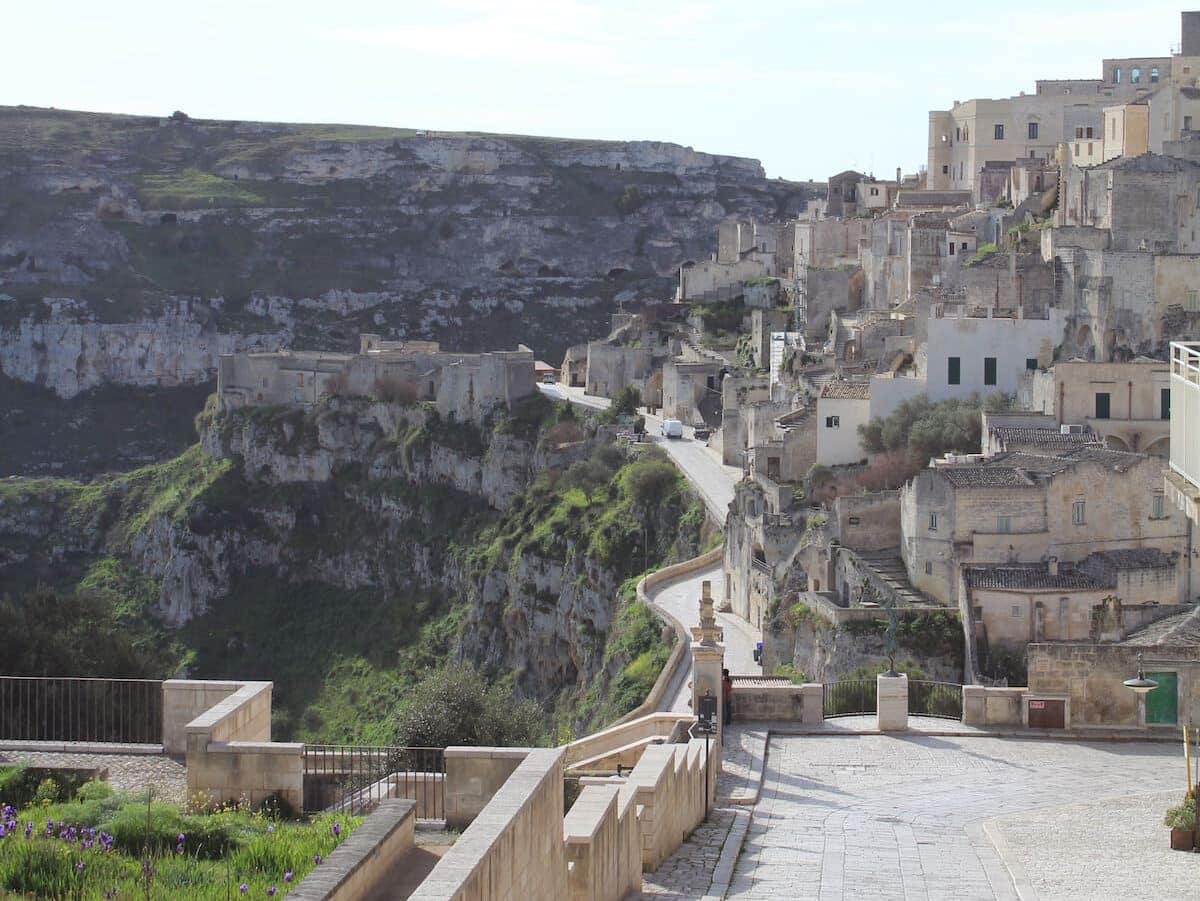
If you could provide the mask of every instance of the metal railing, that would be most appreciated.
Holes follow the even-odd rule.
[[[756,557],[752,557],[751,562],[752,568],[767,575],[773,575],[773,569],[767,562]]]
[[[444,792],[445,758],[443,748],[333,745],[306,744],[304,750],[304,804],[306,812],[335,811],[356,815],[368,813],[384,800],[392,798],[409,798],[417,801],[417,818],[422,819],[444,819]]]
[[[23,741],[100,742],[157,744],[162,742],[162,682],[158,680],[89,678],[0,676],[0,739]]]
[[[877,713],[877,685],[874,679],[868,680],[849,680],[823,684],[823,714],[825,718]]]
[[[908,714],[960,720],[962,716],[962,688],[961,684],[909,679],[908,684]]]

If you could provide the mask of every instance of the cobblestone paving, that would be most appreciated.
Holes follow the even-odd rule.
[[[1197,882],[1200,878],[1200,855],[1169,850],[1167,829],[1162,826],[1163,811],[1180,800],[1184,779],[1176,791],[1051,808],[997,818],[985,824],[989,837],[998,838],[1005,862],[1010,864],[1041,901],[1062,901],[1084,897],[1123,899],[1127,901],[1158,901],[1162,899],[1195,897]]]
[[[775,736],[770,744],[763,787],[727,898],[1016,899],[1018,895],[1004,862],[983,831],[983,822],[999,815],[1017,814],[1019,819],[1035,809],[1078,803],[1082,797],[1117,804],[1123,796],[1175,789],[1181,780],[1177,749],[1170,744],[1062,742],[955,736]],[[1145,872],[1137,854],[1116,840],[1106,841],[1092,824],[1069,819],[1051,834],[1053,815],[1043,821],[1047,831],[1037,848],[1055,844],[1070,830],[1082,831],[1072,852],[1084,863],[1073,870],[1077,883],[1068,898],[1114,898],[1102,876],[1108,865]],[[1151,892],[1150,897],[1172,897],[1171,893]]]
[[[0,754],[0,765],[25,761],[34,766],[53,766],[95,769],[106,769],[108,773],[107,781],[118,790],[139,791],[151,786],[155,788],[155,798],[180,803],[184,801],[186,792],[186,773],[182,763],[163,755],[104,754],[3,750]]]

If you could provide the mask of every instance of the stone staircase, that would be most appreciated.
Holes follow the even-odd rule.
[[[934,601],[912,586],[908,579],[904,563],[896,551],[881,551],[879,552],[856,552],[858,557],[873,574],[878,585],[884,588],[894,596],[898,607],[934,605]]]

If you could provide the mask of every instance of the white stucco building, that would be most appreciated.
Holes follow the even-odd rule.
[[[826,465],[834,465],[858,463],[864,460],[867,455],[861,445],[858,427],[867,423],[870,417],[870,399],[871,383],[864,381],[834,381],[823,385],[817,401],[817,462]]]

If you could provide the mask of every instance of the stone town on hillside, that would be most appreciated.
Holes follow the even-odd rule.
[[[836,628],[892,601],[912,613],[944,613],[962,628],[962,665],[931,657],[916,663],[955,682],[1018,685],[1061,695],[1075,723],[1130,725],[1146,714],[1097,702],[1085,678],[1062,679],[1054,662],[1080,646],[1163,644],[1190,633],[1169,624],[1191,617],[1200,593],[1200,535],[1194,527],[1200,471],[1200,383],[1200,239],[1200,12],[1184,12],[1181,51],[1173,56],[1102,60],[1099,78],[1037,81],[1034,92],[996,100],[972,99],[929,114],[928,164],[917,174],[884,179],[850,170],[829,177],[826,200],[812,203],[802,218],[781,222],[725,221],[711,259],[682,262],[675,297],[644,300],[613,316],[610,335],[569,349],[558,371],[536,360],[529,348],[480,354],[446,353],[433,343],[362,336],[359,355],[288,351],[222,357],[218,387],[221,405],[313,404],[326,394],[389,395],[434,402],[441,413],[471,422],[558,377],[567,396],[611,397],[632,387],[648,411],[683,422],[722,462],[743,471],[725,525],[723,604],[763,633],[762,665],[768,675],[781,665],[824,682],[862,662],[861,655],[834,652]],[[914,403],[962,403],[979,432],[977,445],[936,447],[923,460],[911,446],[880,455],[880,425]],[[1171,716],[1200,715],[1188,704]]]
[[[433,403],[442,415],[473,423],[535,391],[588,408],[632,395],[724,529],[724,546],[643,578],[635,591],[675,624],[676,648],[643,705],[611,727],[554,748],[444,748],[439,770],[422,769],[401,749],[349,796],[388,795],[350,849],[298,888],[297,898],[382,897],[411,858],[417,816],[465,829],[411,898],[474,898],[779,897],[798,888],[821,897],[1016,897],[1026,878],[1008,843],[1034,844],[1030,881],[1067,871],[1065,897],[1104,897],[1122,877],[1156,897],[1183,896],[1195,868],[1166,890],[1162,861],[1128,863],[1139,829],[1103,832],[1109,810],[1079,805],[1096,797],[1177,789],[1170,754],[1141,741],[1114,752],[1093,742],[1007,742],[1004,737],[1176,739],[1179,725],[1200,722],[1200,242],[1200,12],[1185,12],[1178,54],[1102,61],[1100,78],[1038,81],[1033,94],[959,102],[930,114],[927,167],[889,180],[848,170],[829,177],[826,199],[789,222],[726,221],[711,259],[682,262],[675,296],[626,304],[604,338],[570,348],[557,371],[526,349],[457,355],[430,344],[363,335],[358,355],[290,351],[222,357],[218,388],[221,407],[313,405],[339,393],[404,404]],[[271,683],[164,683],[163,748],[185,756],[189,794],[279,796],[308,807],[322,783],[352,767],[355,750],[270,741]],[[908,730],[912,707],[959,722],[897,742],[880,733]],[[842,727],[831,750],[823,717],[871,711],[876,720]],[[1049,805],[1050,824],[1009,819]],[[716,714],[727,685],[734,721]]]
[[[1180,51],[1172,56],[1102,60],[1098,78],[1038,81],[1033,92],[997,100],[972,99],[929,114],[928,164],[917,174],[882,178],[849,170],[829,177],[827,195],[798,219],[780,222],[730,220],[721,225],[712,259],[683,262],[673,303],[649,302],[616,316],[609,337],[569,349],[561,371],[567,387],[607,397],[632,386],[649,410],[696,428],[715,454],[744,473],[726,522],[724,603],[764,633],[763,671],[783,667],[828,682],[866,659],[836,650],[838,628],[892,601],[913,613],[942,612],[960,625],[965,648],[959,672],[928,658],[917,665],[965,683],[1028,685],[1028,698],[1053,697],[1051,708],[1078,725],[1144,725],[1146,712],[1095,689],[1104,674],[1063,676],[1074,656],[1101,647],[1114,672],[1129,672],[1135,649],[1148,647],[1177,656],[1182,687],[1170,721],[1200,717],[1200,655],[1189,643],[1200,587],[1200,537],[1195,528],[1200,435],[1200,266],[1200,13],[1184,12]],[[906,404],[959,401],[976,423],[978,442],[880,455],[880,426]]]

